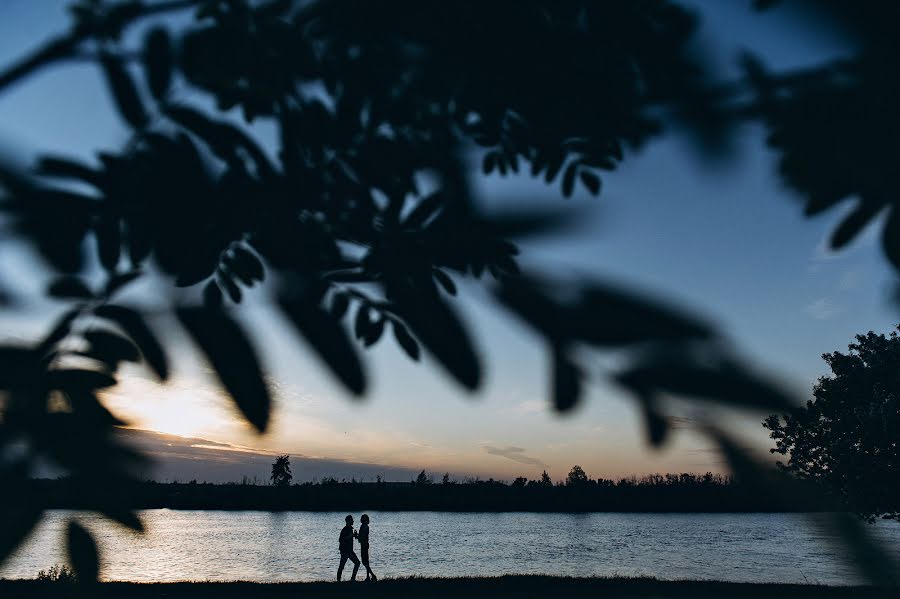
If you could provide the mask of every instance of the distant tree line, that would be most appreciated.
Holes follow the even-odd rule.
[[[138,503],[137,508],[204,509],[306,510],[313,511],[346,510],[364,510],[511,511],[571,512],[606,511],[639,512],[765,512],[809,510],[809,506],[787,505],[767,495],[759,493],[726,475],[707,473],[656,474],[609,479],[588,477],[582,468],[575,466],[564,481],[553,482],[545,471],[538,480],[518,477],[511,481],[471,478],[455,481],[446,473],[439,484],[423,470],[416,479],[406,482],[386,482],[380,476],[373,482],[328,478],[315,482],[306,482],[289,485],[258,485],[242,483],[143,482],[126,491]],[[88,505],[82,502],[68,479],[36,481],[43,487],[53,508],[79,509]]]

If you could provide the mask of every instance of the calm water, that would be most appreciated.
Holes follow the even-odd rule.
[[[372,568],[381,577],[408,576],[469,576],[533,573],[568,575],[645,575],[668,579],[703,579],[840,584],[859,582],[831,542],[831,534],[798,514],[582,514],[399,512],[371,512]],[[91,514],[74,514],[98,534],[103,560],[105,579],[141,581],[209,580],[328,580],[334,577],[338,559],[337,538],[345,513],[180,511],[162,509],[142,512],[147,531],[142,537]],[[0,570],[0,578],[33,577],[40,570],[65,561],[61,536],[71,511],[49,511],[38,530]],[[900,524],[880,521],[874,533],[900,559]]]

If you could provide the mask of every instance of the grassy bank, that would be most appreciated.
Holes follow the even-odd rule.
[[[599,598],[717,598],[736,597],[754,599],[893,597],[897,596],[897,589],[878,589],[870,587],[828,587],[813,585],[758,584],[699,581],[664,581],[642,578],[582,578],[539,576],[505,576],[489,578],[410,578],[383,580],[373,584],[362,582],[267,583],[229,582],[137,583],[115,582],[99,584],[89,592],[92,597],[123,599],[146,599],[251,598],[255,599],[365,597],[466,597],[489,597],[493,599],[508,597]],[[61,597],[78,595],[77,586],[33,581],[0,581],[0,597]]]

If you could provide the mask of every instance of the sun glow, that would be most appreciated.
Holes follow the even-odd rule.
[[[114,392],[104,395],[104,402],[115,415],[126,422],[128,428],[144,429],[186,437],[197,437],[231,431],[239,427],[239,423],[225,408],[226,403],[216,391],[207,387],[174,384],[160,385],[142,378],[123,379]]]

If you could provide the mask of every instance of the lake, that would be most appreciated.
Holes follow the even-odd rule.
[[[477,576],[532,573],[583,576],[652,576],[664,579],[714,579],[741,582],[779,582],[841,585],[861,582],[845,562],[829,531],[799,514],[670,514],[594,513],[584,514],[401,512],[371,512],[371,561],[373,569],[381,578],[404,576]],[[185,511],[161,509],[141,511],[147,533],[135,534],[93,514],[58,510],[50,511],[28,541],[0,569],[0,578],[29,578],[56,563],[64,563],[63,534],[67,520],[74,515],[96,533],[102,553],[105,580],[152,581],[205,580],[306,581],[334,579],[338,560],[337,537],[346,513]],[[874,535],[900,560],[900,523],[883,521],[874,526]]]

